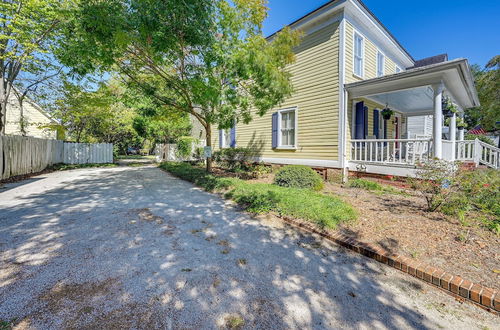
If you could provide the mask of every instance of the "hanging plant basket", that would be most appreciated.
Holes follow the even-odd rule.
[[[458,126],[457,129],[459,130],[463,130],[466,128],[463,126]]]
[[[458,112],[458,108],[457,107],[449,98],[444,98],[442,104],[442,112],[444,117],[449,118],[453,116],[453,114],[457,113]]]
[[[381,111],[381,114],[384,120],[389,120],[394,113],[394,111],[389,108],[386,108]]]

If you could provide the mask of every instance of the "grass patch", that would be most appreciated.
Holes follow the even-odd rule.
[[[6,321],[2,320],[0,320],[0,330],[11,330],[13,328],[11,322]]]
[[[240,329],[245,325],[245,321],[244,320],[241,316],[237,315],[231,315],[226,318],[226,327],[230,329]]]
[[[355,178],[357,179],[349,180],[348,183],[348,187],[355,188],[357,188],[367,190],[379,193],[385,193],[402,194],[403,192],[394,188],[390,186],[386,186],[373,181],[359,178]]]
[[[255,183],[249,183],[241,179],[220,177],[206,173],[204,169],[192,166],[186,163],[176,163],[168,162],[160,164],[161,168],[180,178],[194,183],[209,191],[224,191],[226,197],[231,199],[243,206],[249,211],[255,213],[262,213],[275,212],[280,215],[303,219],[314,222],[322,227],[334,228],[340,223],[356,219],[356,213],[352,207],[336,196],[326,195],[306,189],[281,187],[273,184]]]
[[[61,171],[77,169],[85,168],[106,167],[116,167],[119,165],[115,163],[107,163],[101,164],[94,163],[90,164],[56,164],[49,168],[55,171]]]

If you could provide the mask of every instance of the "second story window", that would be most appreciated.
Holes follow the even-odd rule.
[[[401,68],[400,67],[396,65],[395,70],[396,73],[402,72]]]
[[[362,36],[355,32],[354,37],[354,74],[360,77],[363,77],[364,55],[364,41]]]
[[[379,50],[377,53],[377,77],[380,77],[384,75],[385,60],[385,56]]]

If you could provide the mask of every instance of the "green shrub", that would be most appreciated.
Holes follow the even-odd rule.
[[[484,224],[490,229],[500,234],[500,174],[498,170],[490,169],[485,170],[463,171],[458,172],[454,179],[453,183],[456,188],[453,194],[441,205],[441,211],[448,215],[457,216],[462,222],[473,211],[479,212],[482,215]]]
[[[484,135],[478,135],[470,134],[466,134],[465,136],[465,140],[473,140],[477,139],[485,143],[493,146],[496,147],[496,145],[493,140]]]
[[[159,166],[178,177],[194,183],[210,191],[226,191],[225,196],[244,206],[249,212],[260,213],[275,212],[281,215],[294,217],[314,222],[323,227],[334,228],[338,223],[350,221],[356,219],[356,213],[352,207],[336,196],[326,195],[303,189],[286,188],[271,184],[261,184],[249,183],[239,179],[231,178],[224,178],[209,174],[201,168],[192,166],[186,163],[165,162]]]
[[[274,183],[279,186],[286,187],[297,188],[312,189],[318,191],[323,188],[323,181],[321,177],[314,170],[307,166],[299,165],[287,165],[278,170],[276,174]]]
[[[177,141],[177,147],[176,154],[179,158],[184,159],[190,158],[192,156],[193,152],[193,143],[196,143],[198,140],[194,138],[189,136],[184,136],[186,137],[180,137]]]
[[[449,162],[445,160],[435,159],[419,165],[416,171],[416,177],[408,180],[412,188],[423,196],[427,203],[427,211],[433,212],[439,209],[453,194],[457,187],[454,183],[455,176],[457,168],[457,164]]]
[[[214,152],[213,157],[214,161],[220,166],[231,171],[247,171],[252,163],[256,155],[254,151],[250,148],[225,148],[218,151]]]

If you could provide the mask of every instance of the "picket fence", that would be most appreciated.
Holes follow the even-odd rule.
[[[71,164],[102,163],[109,163],[113,162],[113,145],[106,143],[95,144],[77,143],[70,143],[57,140],[18,136],[0,136],[0,179],[6,179],[15,176],[38,172],[43,170],[49,166],[60,163]]]

